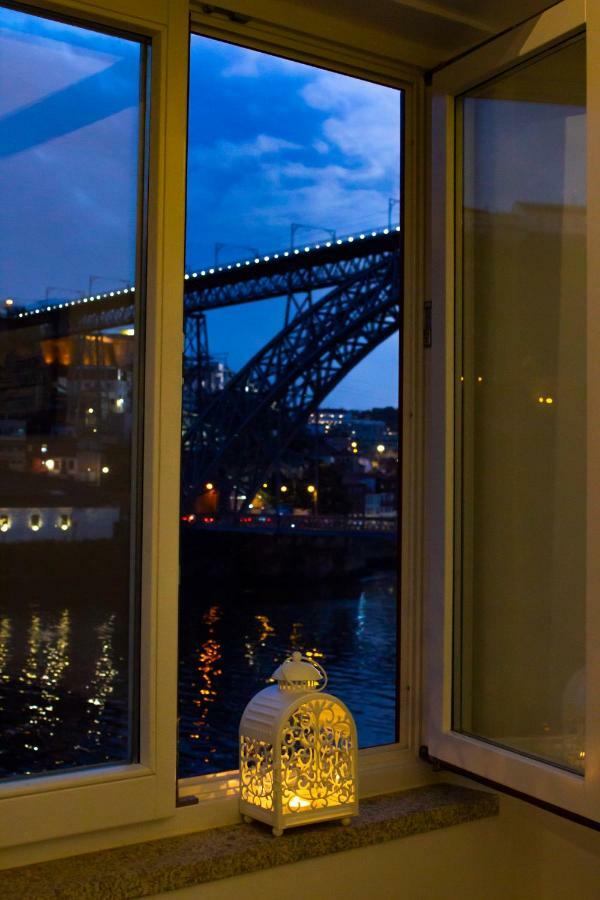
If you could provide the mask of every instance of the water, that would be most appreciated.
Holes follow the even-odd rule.
[[[288,653],[296,648],[314,656],[329,672],[329,689],[345,701],[356,719],[361,747],[392,742],[396,734],[396,577],[389,565],[392,542],[389,537],[337,539],[312,537],[302,540],[255,537],[254,542],[226,535],[181,541],[184,550],[180,626],[180,778],[237,768],[237,729],[245,705]],[[124,604],[115,608],[98,579],[90,579],[85,590],[63,582],[63,593],[33,588],[15,598],[0,596],[0,779],[129,760],[127,614]],[[290,574],[282,578],[274,561]],[[324,577],[305,577],[311,570]]]
[[[180,660],[180,709],[179,776],[186,777],[237,768],[238,727],[242,712],[253,695],[263,687],[278,664],[295,648],[311,655],[325,667],[329,677],[328,690],[340,697],[355,716],[361,748],[396,741],[396,572],[381,570],[320,583],[255,584],[244,588],[202,581],[185,585],[182,606]]]

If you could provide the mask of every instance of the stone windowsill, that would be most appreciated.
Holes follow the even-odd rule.
[[[342,851],[350,850],[491,816],[498,814],[498,797],[490,793],[442,783],[362,800],[359,815],[347,828],[333,822],[292,829],[279,838],[273,837],[268,827],[258,823],[235,825],[3,871],[0,875],[1,895],[12,900],[46,900],[120,900],[142,897]]]

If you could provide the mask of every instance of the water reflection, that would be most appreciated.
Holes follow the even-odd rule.
[[[103,741],[105,729],[104,724],[107,703],[115,688],[115,681],[119,673],[114,661],[114,633],[116,617],[113,613],[107,620],[97,627],[96,631],[100,647],[93,676],[86,688],[88,716],[91,720],[88,726],[87,733],[88,742],[99,748]]]
[[[124,624],[113,613],[91,629],[96,639],[89,647],[89,634],[85,618],[65,608],[61,611],[36,609],[24,617],[20,611],[0,618],[0,709],[1,713],[0,777],[36,774],[67,766],[77,766],[125,759],[127,752],[127,699],[125,658],[116,651],[115,631]]]
[[[196,584],[190,584],[182,597],[180,685],[180,777],[237,768],[237,737],[239,721],[247,701],[263,687],[276,666],[294,646],[326,665],[332,690],[346,702],[356,717],[361,747],[395,741],[396,656],[395,651],[396,607],[396,573],[382,570],[372,576],[346,579],[340,584],[238,589],[214,583],[203,584],[202,593],[210,607],[201,617],[192,613],[195,604],[202,603]],[[212,592],[220,597],[212,603]]]

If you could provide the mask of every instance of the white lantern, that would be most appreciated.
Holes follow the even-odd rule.
[[[351,817],[358,814],[357,784],[357,739],[355,723],[345,704],[334,696],[323,692],[327,682],[327,675],[319,664],[295,652],[274,673],[272,678],[276,683],[259,692],[246,707],[240,723],[240,809],[245,821],[256,819],[272,825],[273,835],[280,836],[286,828],[331,819],[342,819],[342,824],[349,824]]]

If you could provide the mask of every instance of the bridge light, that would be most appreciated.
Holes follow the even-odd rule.
[[[376,448],[377,450],[377,452],[381,453],[385,452],[385,445],[381,444],[378,444]]]
[[[263,257],[264,261],[269,261],[270,259],[270,257],[269,256],[265,256]]]
[[[241,267],[241,263],[239,262],[236,263],[236,268],[240,268]]]
[[[104,473],[105,475],[110,473],[110,469],[109,466],[105,466],[107,465],[103,466],[101,470],[103,475]]]
[[[307,489],[308,493],[313,494],[315,493],[316,489],[314,485],[310,484],[307,487]]]
[[[214,484],[210,482],[207,482],[205,485],[205,489],[208,491],[212,491],[214,488]]]
[[[113,297],[115,295],[113,291],[111,291],[110,293],[109,291],[109,296]]]
[[[257,256],[254,260],[254,263],[258,264],[260,261],[260,260]]]
[[[279,258],[279,254],[277,253],[274,254],[274,259],[278,259]]]
[[[389,235],[389,230],[388,228],[384,228],[383,230],[383,234],[387,235],[388,233]]]
[[[193,272],[192,275],[193,279],[194,278],[198,277],[198,273],[197,272]]]
[[[352,441],[351,443],[351,447],[354,448],[356,448],[358,445],[356,441]]]
[[[350,242],[350,243],[354,241],[354,237],[353,236],[349,236],[351,237],[348,237],[348,242]]]
[[[94,413],[94,409],[93,407],[89,407],[87,410],[87,413],[90,414],[90,415]]]
[[[263,483],[262,487],[264,488],[262,489],[266,489],[268,486],[268,485],[265,481],[265,483]]]
[[[38,513],[32,513],[29,518],[29,522],[28,522],[30,530],[35,532],[39,531],[42,525],[42,516]]]
[[[326,242],[326,247],[328,248],[332,246],[332,242],[330,241],[328,242]]]
[[[336,244],[341,245],[343,243],[342,239],[337,239],[336,242]]]
[[[67,514],[61,514],[58,519],[57,526],[61,531],[65,532],[70,530],[72,524],[71,517]]]
[[[5,533],[9,531],[11,526],[11,518],[7,515],[2,515],[0,518],[0,532]]]
[[[285,485],[281,485],[280,490],[282,493],[286,493],[288,490],[287,486]]]
[[[310,248],[311,249],[309,246],[305,246],[304,250],[306,251],[304,252],[310,252]]]
[[[363,233],[360,234],[360,238],[361,240],[365,239],[365,234]]]
[[[377,236],[377,232],[376,231],[372,231],[371,234],[372,238],[373,237]]]
[[[294,248],[294,254],[298,255],[300,252],[300,250],[296,248],[295,250]]]
[[[46,465],[47,470],[52,471],[55,469],[55,460],[51,458],[44,460],[45,467]]]
[[[400,225],[397,225],[395,229],[398,233],[401,230]]]
[[[214,268],[211,268],[207,271],[209,271],[209,274],[214,274],[215,270]]]
[[[13,306],[14,304],[14,300],[11,298],[6,298],[4,302],[5,307],[9,308]]]

